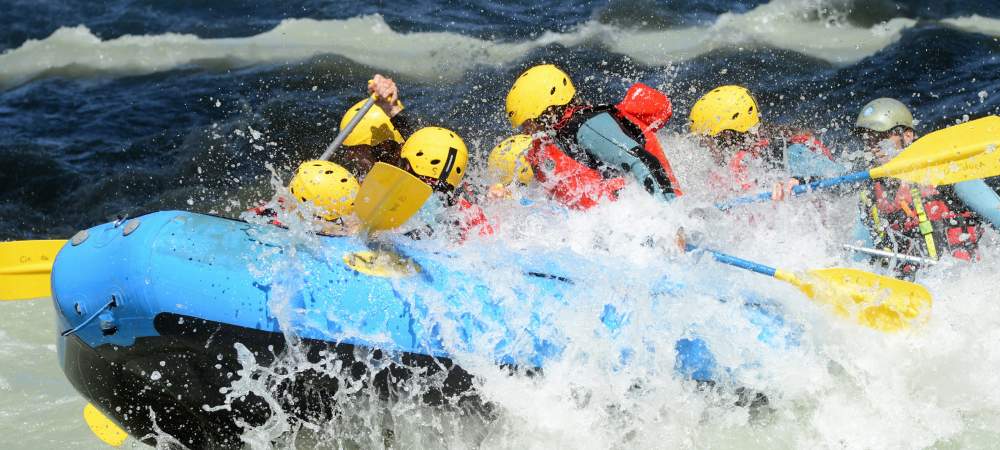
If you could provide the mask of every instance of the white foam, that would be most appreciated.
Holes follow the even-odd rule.
[[[971,16],[945,19],[942,22],[964,31],[986,34],[992,36],[1000,36],[1000,19],[983,17],[976,14]]]
[[[767,47],[793,51],[834,64],[851,64],[880,51],[900,38],[902,31],[915,25],[914,19],[896,18],[869,28],[855,26],[808,0],[775,0],[743,14],[724,13],[712,25],[660,30],[636,30],[590,21],[564,33],[547,32],[530,41],[508,42],[480,39],[450,32],[423,32],[403,33],[393,30],[378,14],[339,20],[287,19],[271,30],[251,37],[208,39],[189,34],[129,35],[103,41],[84,26],[60,28],[47,38],[29,41],[0,55],[0,88],[11,87],[41,76],[131,75],[155,73],[191,64],[211,68],[235,68],[258,64],[287,63],[327,54],[338,55],[375,69],[425,79],[456,79],[476,65],[502,66],[516,61],[535,49],[554,44],[570,47],[593,45],[630,57],[646,65],[658,66],[685,60],[722,48],[751,49]],[[975,16],[944,21],[961,29],[997,35],[997,20]]]

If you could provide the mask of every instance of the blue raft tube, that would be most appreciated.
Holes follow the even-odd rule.
[[[267,402],[253,395],[227,399],[224,393],[241,367],[237,347],[247,349],[261,366],[271,365],[294,341],[308,361],[336,360],[341,377],[309,370],[276,389],[287,390],[285,411],[308,418],[330,412],[323,399],[331,399],[344,379],[361,380],[384,397],[399,394],[397,387],[418,377],[437,380],[418,394],[421,400],[430,404],[476,404],[475,377],[454,362],[456,352],[489,356],[499,365],[544,377],[546,362],[559,357],[564,344],[553,335],[543,315],[532,315],[529,325],[508,325],[502,301],[477,274],[454,270],[447,255],[429,251],[402,237],[388,249],[373,249],[358,237],[318,237],[309,249],[296,248],[295,256],[300,282],[279,312],[274,287],[282,281],[254,266],[288,257],[289,250],[260,238],[268,233],[286,233],[280,228],[186,212],[165,211],[82,230],[60,251],[52,270],[52,289],[59,326],[58,353],[63,371],[76,390],[129,433],[151,444],[157,427],[190,448],[240,447],[241,424],[262,425],[271,413]],[[546,302],[569,302],[574,290],[586,287],[586,279],[576,279],[554,258],[538,255],[514,262],[521,278],[518,284],[530,307]],[[676,376],[708,384],[722,380],[728,368],[719,367],[707,344],[693,335],[674,342]],[[748,296],[742,309],[760,330],[759,340],[796,334],[768,302]],[[628,324],[611,301],[601,309],[599,321],[611,334]],[[665,279],[662,296],[676,295],[688,288]],[[440,305],[462,305],[442,314]],[[781,339],[784,345],[794,345],[794,339]],[[227,408],[205,408],[227,402]]]

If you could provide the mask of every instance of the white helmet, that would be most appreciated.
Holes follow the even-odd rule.
[[[856,127],[863,128],[879,132],[886,132],[900,126],[912,129],[914,128],[913,117],[908,108],[900,101],[890,98],[880,98],[870,102],[863,107],[856,120]]]

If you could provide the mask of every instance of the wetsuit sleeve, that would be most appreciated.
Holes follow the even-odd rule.
[[[614,117],[607,113],[601,113],[589,119],[581,125],[576,135],[576,142],[595,159],[613,170],[627,172],[649,192],[669,201],[675,197],[673,188],[663,167],[655,157],[644,150],[642,143],[625,133]]]
[[[419,126],[419,124],[417,120],[404,110],[390,119],[393,125],[405,140],[414,133]]]
[[[803,181],[808,181],[813,179],[828,178],[842,175],[847,173],[847,169],[843,166],[829,159],[823,155],[810,150],[805,144],[796,143],[789,146],[785,149],[785,154],[787,169],[790,175]]]
[[[955,193],[967,207],[971,209],[990,222],[994,228],[1000,230],[1000,195],[989,186],[982,180],[971,180],[955,184],[954,189]]]

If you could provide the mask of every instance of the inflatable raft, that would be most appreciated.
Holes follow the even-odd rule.
[[[493,289],[478,274],[456,270],[450,254],[430,252],[406,238],[374,247],[356,237],[315,237],[308,243],[276,245],[273,238],[289,232],[280,228],[185,212],[167,211],[81,230],[60,252],[52,270],[52,291],[58,315],[60,364],[69,380],[79,392],[132,435],[148,442],[158,428],[192,448],[239,447],[240,423],[263,424],[272,410],[265,401],[252,395],[227,398],[226,394],[241,366],[240,351],[249,352],[261,367],[270,364],[292,344],[311,362],[329,361],[342,376],[312,370],[275,389],[287,390],[285,412],[309,418],[329,412],[328,401],[346,380],[356,380],[386,396],[417,392],[421,400],[433,404],[476,403],[474,377],[454,362],[457,353],[490,357],[496,364],[543,376],[547,360],[559,357],[564,344],[536,305],[555,302],[566,303],[589,282],[560,266],[578,263],[551,256],[499,258],[515,289]],[[705,343],[694,337],[663,345],[676,354],[676,376],[710,382],[723,374]],[[761,326],[761,339],[786,332],[782,318],[757,300],[745,300],[752,322]],[[626,325],[610,303],[599,310],[600,320],[609,331]],[[687,288],[665,278],[657,297],[670,297]],[[513,303],[530,312],[514,321],[508,309]],[[421,379],[435,380],[414,391],[413,385]]]

